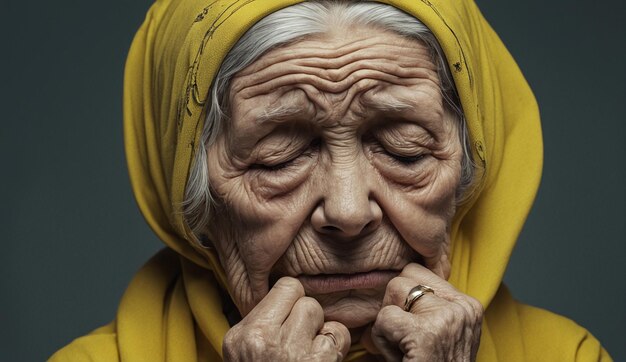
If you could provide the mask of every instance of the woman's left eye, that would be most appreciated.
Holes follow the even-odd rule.
[[[394,154],[389,152],[387,152],[388,155],[396,161],[404,165],[412,165],[417,163],[423,159],[426,155],[424,154],[419,154],[410,156],[406,156]]]

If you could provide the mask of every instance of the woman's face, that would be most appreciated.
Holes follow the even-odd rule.
[[[280,276],[293,276],[301,281],[307,294],[317,299],[324,309],[326,319],[338,321],[352,329],[372,322],[379,311],[387,282],[411,262],[419,262],[444,278],[448,277],[449,226],[455,210],[455,193],[460,177],[462,151],[455,119],[444,107],[437,72],[426,47],[419,42],[375,29],[351,28],[300,41],[267,53],[235,77],[230,88],[230,118],[225,129],[208,151],[210,183],[217,202],[209,229],[226,273],[233,297],[243,315],[247,314],[266,294]]]

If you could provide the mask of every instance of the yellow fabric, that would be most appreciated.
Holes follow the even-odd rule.
[[[124,95],[125,139],[129,171],[137,202],[148,223],[169,248],[159,253],[145,265],[133,279],[120,304],[115,322],[76,340],[53,356],[50,361],[86,360],[105,361],[211,361],[220,360],[222,339],[229,327],[222,311],[219,286],[225,287],[224,273],[214,253],[197,246],[182,218],[181,204],[192,158],[203,125],[205,101],[212,81],[224,57],[240,36],[260,18],[300,0],[156,0],[132,43],[126,67]],[[555,360],[611,360],[598,342],[582,328],[559,316],[515,302],[501,282],[511,252],[533,201],[540,180],[542,164],[542,143],[538,109],[531,91],[514,61],[472,1],[428,0],[381,0],[414,15],[431,29],[442,45],[458,89],[470,132],[473,156],[485,169],[483,179],[470,200],[456,215],[452,230],[452,271],[450,282],[463,292],[477,298],[487,308],[478,360],[482,361]],[[364,353],[357,345],[349,357],[353,360]]]

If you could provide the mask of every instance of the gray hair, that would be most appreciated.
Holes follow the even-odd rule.
[[[239,40],[225,58],[210,90],[205,122],[200,142],[197,147],[186,189],[183,211],[185,219],[193,233],[201,240],[210,216],[210,211],[214,201],[210,191],[207,160],[207,149],[215,140],[228,116],[228,93],[230,82],[234,75],[245,68],[271,49],[288,44],[310,35],[322,34],[339,25],[357,25],[381,28],[422,42],[429,48],[432,58],[438,69],[441,91],[446,104],[454,113],[458,122],[463,149],[462,170],[460,185],[457,191],[457,200],[464,200],[465,192],[473,182],[475,167],[471,155],[468,131],[458,96],[444,53],[434,36],[426,26],[414,17],[392,6],[380,3],[316,0],[287,7],[265,17],[249,29]]]

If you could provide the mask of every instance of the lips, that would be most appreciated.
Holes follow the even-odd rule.
[[[346,274],[332,274],[300,275],[296,278],[302,283],[307,295],[314,295],[331,293],[359,289],[378,289],[383,290],[391,279],[397,276],[400,272],[396,270],[375,270],[367,272]]]

